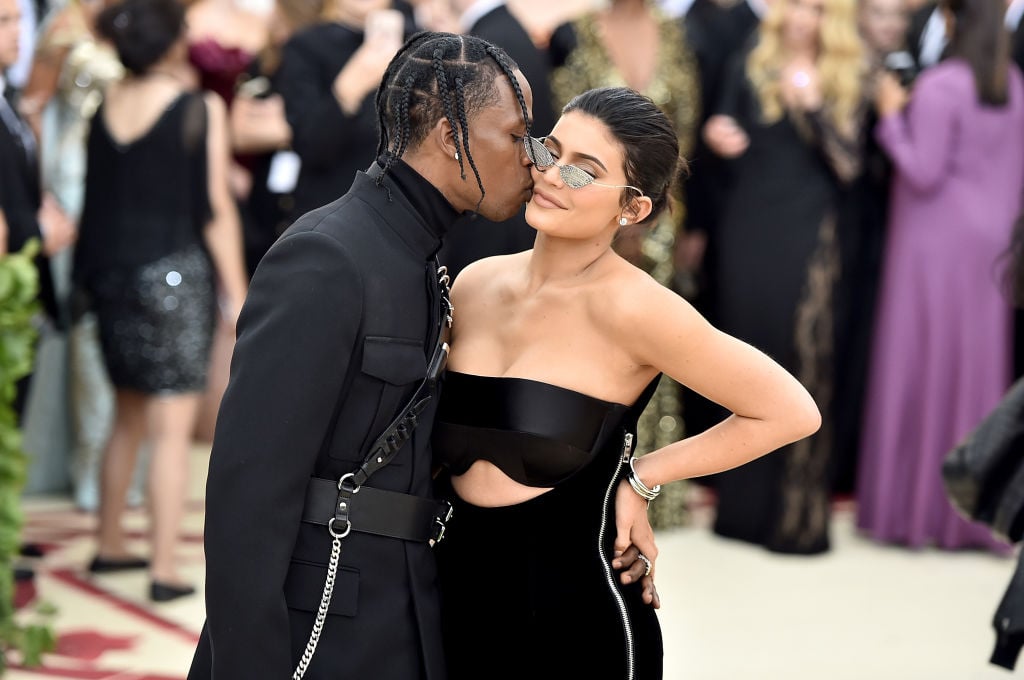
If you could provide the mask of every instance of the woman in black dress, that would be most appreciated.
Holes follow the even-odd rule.
[[[111,87],[93,120],[89,136],[86,189],[73,275],[76,287],[87,298],[96,313],[105,363],[116,392],[115,423],[103,457],[98,552],[89,569],[96,573],[148,566],[146,561],[129,555],[121,525],[126,493],[142,439],[152,439],[150,482],[152,552],[150,597],[162,601],[193,592],[179,577],[174,558],[184,508],[189,451],[199,391],[203,390],[217,306],[213,279],[218,275],[226,295],[221,307],[232,324],[244,299],[246,284],[238,222],[227,187],[226,113],[217,95],[204,96],[185,89],[187,63],[183,7],[175,0],[127,0],[103,12],[97,26],[114,44],[129,76]]]
[[[283,99],[275,87],[275,75],[279,66],[283,47],[294,34],[316,23],[323,11],[321,0],[276,0],[270,22],[271,28],[268,44],[239,79],[229,113],[229,121],[233,152],[246,156],[251,170],[251,187],[247,195],[240,199],[239,206],[242,221],[247,270],[251,277],[264,254],[289,225],[294,203],[293,191],[297,180],[300,161],[292,148],[292,131],[285,116]]]
[[[293,219],[335,200],[346,192],[356,172],[364,170],[375,160],[377,133],[373,95],[389,62],[404,41],[404,34],[412,32],[409,19],[391,8],[391,0],[329,0],[324,7],[325,21],[297,33],[285,45],[274,82],[284,101],[287,120],[292,130],[292,148],[301,160],[301,168],[294,191]]]
[[[705,137],[711,149],[729,160],[730,176],[713,242],[715,321],[721,328],[768,353],[798,377],[827,416],[833,388],[833,290],[839,267],[836,223],[844,189],[859,173],[867,64],[856,28],[856,0],[781,0],[771,6],[752,51],[737,56],[725,73],[718,109],[705,126]],[[714,529],[717,534],[766,546],[778,552],[807,554],[827,551],[830,510],[830,448],[828,418],[822,432],[759,462],[717,477],[718,509]]]
[[[444,631],[451,678],[618,678],[644,680],[662,677],[662,645],[654,591],[615,570],[625,567],[627,545],[634,544],[651,563],[657,555],[646,507],[663,483],[729,469],[815,431],[820,418],[812,400],[798,382],[762,353],[712,328],[687,302],[614,252],[611,246],[619,227],[656,220],[679,173],[678,139],[669,120],[651,100],[623,87],[589,91],[571,101],[546,140],[523,139],[533,168],[534,194],[525,214],[538,233],[533,251],[477,261],[462,272],[452,293],[455,310],[451,357],[434,430],[434,456],[449,469],[441,482],[456,508],[445,539],[438,547]],[[662,372],[736,413],[704,434],[671,443],[643,457],[632,458],[637,419]]]

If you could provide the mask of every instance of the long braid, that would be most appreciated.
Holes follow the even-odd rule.
[[[455,78],[456,103],[463,140],[463,145],[465,149],[465,155],[475,176],[481,195],[475,209],[477,212],[484,199],[485,192],[479,172],[469,148],[470,141],[469,136],[469,125],[466,113],[465,100],[465,90],[462,78]],[[461,178],[465,179],[464,171]],[[452,136],[457,138],[457,134]]]
[[[396,158],[400,158],[404,153],[408,145],[411,132],[411,125],[409,115],[409,105],[412,94],[414,78],[414,74],[408,74],[402,84],[402,95],[399,100],[398,117],[402,124],[396,148],[393,154]]]
[[[390,140],[390,133],[387,123],[387,103],[392,81],[396,72],[404,68],[406,64],[405,54],[432,36],[430,32],[420,32],[409,39],[399,50],[386,69],[376,93],[375,100],[375,108],[377,113],[378,145],[376,155],[380,156],[388,151]]]
[[[501,69],[511,85],[522,110],[524,118],[526,122],[526,137],[531,134],[532,120],[518,79],[515,75],[513,66],[509,63],[509,59],[507,55],[496,48],[493,44],[487,43],[485,49],[486,53],[496,62]]]
[[[481,176],[470,148],[469,118],[482,107],[492,105],[499,96],[494,85],[494,78],[499,72],[507,78],[523,113],[527,135],[531,128],[528,108],[515,71],[517,67],[504,51],[479,38],[442,33],[422,32],[412,37],[395,56],[386,71],[376,97],[379,136],[378,153],[384,171],[377,180],[378,184],[409,148],[419,144],[443,115],[450,125],[462,179],[466,179],[465,163],[469,163],[480,191],[479,209],[486,195]]]
[[[460,177],[465,180],[465,174],[463,156],[467,155],[469,148],[464,148],[460,143],[453,108],[453,97],[448,85],[447,76],[444,69],[444,48],[440,46],[432,53],[432,64],[438,89],[438,94],[442,102],[445,115],[452,129],[456,150],[456,157],[460,166]]]

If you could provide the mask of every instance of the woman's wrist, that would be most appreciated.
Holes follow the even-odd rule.
[[[637,458],[634,457],[630,459],[630,472],[627,479],[631,487],[635,493],[648,502],[654,500],[660,493],[661,489],[661,485],[648,486],[643,480],[636,468]]]

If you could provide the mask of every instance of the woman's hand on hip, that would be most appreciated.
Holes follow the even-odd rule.
[[[623,584],[628,584],[638,581],[642,582],[643,600],[656,608],[660,608],[660,600],[654,585],[654,566],[658,553],[653,531],[647,516],[647,501],[637,495],[627,481],[623,480],[619,485],[616,494],[616,535],[614,546],[613,568],[621,570],[620,579]],[[648,572],[647,562],[642,557],[649,561],[651,566]]]

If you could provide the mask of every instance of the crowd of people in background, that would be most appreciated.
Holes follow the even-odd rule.
[[[694,304],[717,327],[765,351],[803,382],[826,418],[820,432],[776,454],[704,481],[718,499],[714,532],[784,553],[813,554],[829,550],[830,509],[836,493],[855,495],[859,528],[880,541],[915,547],[1009,549],[955,514],[941,490],[941,457],[992,409],[1023,366],[1024,324],[1016,323],[1006,282],[1013,265],[1009,253],[1024,191],[1024,0],[735,0],[617,0],[546,3],[535,0],[380,0],[368,15],[365,0],[51,0],[0,0],[0,253],[18,250],[32,236],[43,242],[39,265],[48,334],[67,338],[67,378],[59,385],[72,440],[58,462],[82,509],[99,511],[100,532],[93,572],[149,567],[154,600],[171,599],[192,591],[178,576],[173,557],[184,503],[189,445],[195,437],[210,439],[247,280],[270,245],[298,217],[337,198],[375,158],[377,139],[374,94],[385,68],[405,39],[421,28],[477,35],[506,49],[533,86],[533,136],[548,133],[561,106],[578,93],[600,86],[627,86],[649,96],[673,121],[691,177],[656,224],[623,228],[615,250]],[[711,403],[665,378],[639,423],[641,452],[701,431],[724,417]],[[522,214],[501,224],[465,215],[450,231],[440,257],[453,275],[479,257],[529,249],[534,235]],[[153,556],[143,560],[125,550],[120,516],[145,493],[151,509]],[[655,527],[687,523],[686,488],[678,484],[650,508]],[[159,5],[140,26],[130,8],[140,2]],[[137,468],[148,458],[149,482],[143,493]]]

